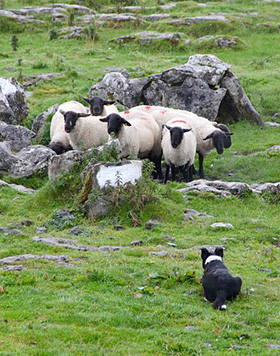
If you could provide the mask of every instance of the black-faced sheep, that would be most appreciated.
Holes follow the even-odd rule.
[[[105,100],[98,96],[94,96],[90,98],[83,98],[86,102],[90,104],[90,108],[89,109],[92,116],[107,116],[111,113],[118,113],[118,110],[115,105],[112,105],[116,102],[113,100]]]
[[[77,113],[72,111],[68,111],[60,110],[60,112],[64,117],[64,124],[65,130],[68,135],[70,143],[73,149],[80,150],[85,150],[90,148],[99,146],[108,141],[109,136],[107,132],[107,125],[99,121],[100,116],[92,116],[88,113]]]
[[[170,166],[171,167],[172,179],[175,180],[175,168],[179,166],[179,169],[182,173],[185,180],[187,182],[192,180],[192,171],[188,168],[193,165],[195,157],[196,151],[196,140],[195,135],[190,127],[186,121],[182,118],[178,117],[178,118],[168,121],[166,125],[163,125],[163,135],[161,145],[163,151],[163,155],[166,163],[166,172],[164,182],[166,183],[169,177]]]
[[[50,132],[51,143],[47,146],[58,154],[61,154],[67,151],[72,149],[68,136],[64,128],[65,124],[63,115],[61,114],[60,110],[67,111],[71,110],[72,112],[86,113],[88,112],[86,107],[80,103],[75,101],[70,101],[64,103],[59,106],[57,111],[54,115],[51,121]]]
[[[171,119],[178,117],[182,117],[189,124],[193,131],[196,137],[197,145],[197,152],[199,156],[199,174],[201,179],[205,177],[203,168],[203,164],[204,156],[208,155],[215,148],[218,154],[222,154],[224,149],[231,146],[231,141],[230,136],[233,134],[228,131],[227,126],[222,124],[218,124],[207,119],[199,116],[191,112],[183,110],[178,110],[166,108],[163,110],[155,110],[151,112],[151,115],[159,125],[164,125]]]
[[[156,176],[162,179],[161,164],[161,131],[159,127],[152,117],[142,112],[133,112],[127,111],[120,114],[111,114],[105,118],[101,118],[100,121],[107,123],[108,128],[108,132],[110,135],[114,134],[119,139],[122,150],[118,158],[126,158],[131,155],[133,155],[139,158],[148,158],[155,163],[156,169]]]

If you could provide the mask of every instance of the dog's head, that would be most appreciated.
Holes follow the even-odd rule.
[[[207,262],[207,259],[211,256],[213,256],[212,259],[213,260],[217,259],[218,260],[222,261],[223,255],[223,248],[221,247],[216,247],[215,251],[213,252],[208,251],[208,249],[204,248],[201,249],[201,255],[203,268],[205,268],[206,263],[210,261],[208,260]],[[218,258],[215,258],[216,257]]]

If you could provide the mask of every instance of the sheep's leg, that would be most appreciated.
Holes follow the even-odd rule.
[[[189,182],[190,181],[189,178],[190,169],[189,167],[189,163],[185,164],[183,167],[182,165],[183,171],[183,175],[185,182]]]
[[[203,155],[199,153],[199,174],[200,178],[204,179],[205,177],[204,171],[203,168],[203,163],[204,157]]]
[[[194,164],[190,166],[191,174],[193,175],[197,174],[197,172],[195,168]]]
[[[159,158],[155,158],[154,160],[156,171],[156,178],[159,178],[161,181],[163,178],[163,177],[161,165],[161,157],[157,157]]]
[[[192,164],[190,167],[188,162],[188,178],[189,180],[187,181],[191,182],[193,179],[193,172],[192,167],[194,167]]]
[[[175,179],[176,174],[175,167],[172,163],[171,165],[171,172],[173,182]]]
[[[166,184],[167,181],[169,177],[170,166],[168,165],[166,165],[166,169],[164,183]]]

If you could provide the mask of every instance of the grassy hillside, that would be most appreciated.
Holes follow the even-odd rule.
[[[67,256],[67,262],[60,264],[55,261],[42,259],[27,259],[13,263],[24,267],[19,271],[0,271],[0,355],[230,355],[236,353],[244,355],[275,355],[280,348],[279,329],[279,243],[279,196],[266,196],[249,195],[238,198],[218,198],[211,194],[188,194],[186,199],[177,191],[186,185],[175,181],[164,186],[147,178],[137,187],[138,194],[126,193],[126,200],[121,204],[120,192],[114,191],[115,209],[102,220],[90,220],[77,198],[82,188],[78,171],[64,173],[57,182],[48,182],[46,174],[22,179],[0,178],[37,189],[31,197],[6,187],[0,187],[0,226],[20,230],[22,233],[0,231],[1,252],[0,259],[21,254]],[[78,100],[87,95],[91,86],[102,79],[108,67],[126,68],[133,77],[146,76],[187,62],[189,55],[211,53],[230,64],[250,99],[265,121],[280,122],[279,61],[279,42],[280,4],[273,1],[204,1],[178,1],[176,7],[166,10],[174,19],[218,13],[229,13],[232,21],[228,23],[213,22],[181,27],[166,25],[164,21],[132,24],[128,23],[112,24],[94,27],[99,39],[50,39],[52,34],[58,34],[60,29],[68,25],[68,20],[58,24],[52,23],[48,14],[35,16],[45,24],[19,24],[0,16],[0,76],[17,78],[46,73],[61,73],[62,77],[46,82],[39,82],[26,90],[33,93],[27,100],[31,111],[24,125],[30,128],[35,117],[53,104],[71,100]],[[240,122],[230,126],[233,144],[222,156],[212,153],[205,159],[205,173],[207,178],[251,183],[278,182],[279,178],[280,159],[279,152],[267,153],[266,149],[279,144],[280,128],[261,127],[249,122]],[[224,261],[234,275],[243,279],[242,294],[223,312],[213,310],[211,304],[204,302],[200,279],[203,274],[199,248],[208,245],[221,245],[226,247]],[[161,42],[148,46],[133,44],[116,45],[108,42],[111,38],[135,33],[144,30],[179,33],[182,40],[177,46]],[[112,5],[142,5],[137,16],[163,12],[157,7],[169,1],[97,1],[85,0],[82,4],[100,12]],[[34,236],[73,239],[75,244],[96,247],[111,245],[122,247],[117,251],[85,251],[49,245],[31,240]],[[237,48],[217,49],[211,41],[198,43],[197,39],[209,34],[215,36],[227,36],[239,39]],[[0,2],[4,9],[28,6],[51,6],[55,1],[27,0],[8,0]],[[194,221],[183,221],[186,207],[210,214],[210,218],[198,218]],[[221,221],[231,223],[235,229],[215,231],[209,225]],[[69,209],[72,218],[59,219],[58,209]],[[160,224],[151,230],[145,229],[145,223],[152,218]],[[12,51],[11,40],[13,35],[18,36],[18,51]],[[37,227],[47,227],[47,232],[41,235],[36,232]],[[68,231],[78,224],[80,229],[77,235]],[[141,246],[130,245],[134,240],[142,240]],[[49,137],[46,130],[43,143],[48,143]],[[167,251],[162,257],[151,253]],[[122,225],[125,229],[117,230],[115,225]],[[152,5],[157,6],[156,10],[146,9]],[[78,16],[74,14],[74,25]]]

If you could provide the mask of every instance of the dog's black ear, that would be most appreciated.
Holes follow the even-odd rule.
[[[215,255],[217,255],[221,257],[223,257],[223,248],[221,247],[217,247],[215,250]]]
[[[201,248],[201,257],[205,262],[206,258],[210,255],[210,252],[205,248]]]

